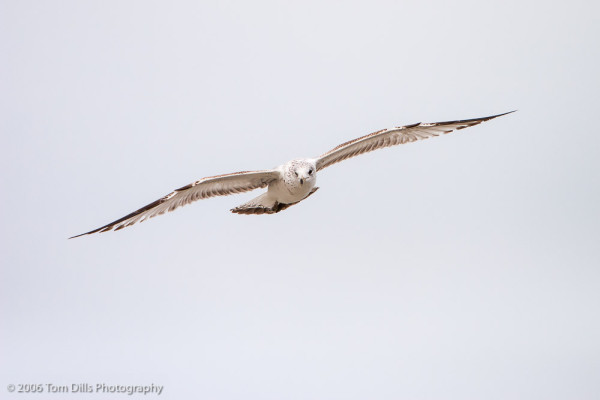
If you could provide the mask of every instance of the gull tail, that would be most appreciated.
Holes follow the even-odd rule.
[[[280,203],[278,202],[270,196],[269,192],[267,192],[235,208],[231,209],[233,213],[250,215],[251,214],[274,214],[286,209],[300,202],[288,203]],[[303,201],[319,189],[316,186],[305,198],[299,201]]]

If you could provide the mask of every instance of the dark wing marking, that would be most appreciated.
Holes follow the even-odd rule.
[[[98,232],[104,232],[112,230],[118,230],[153,217],[172,211],[179,207],[186,205],[197,200],[218,196],[244,192],[265,187],[272,182],[280,177],[280,173],[276,170],[266,170],[262,171],[247,171],[204,178],[180,188],[165,196],[123,217],[99,228],[70,238],[73,238]]]
[[[514,111],[482,118],[432,123],[419,123],[388,129],[384,129],[355,139],[344,143],[317,158],[316,164],[318,171],[333,164],[358,155],[382,148],[411,142],[432,137],[473,126],[500,116],[514,112]]]

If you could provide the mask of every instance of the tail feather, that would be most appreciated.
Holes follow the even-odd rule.
[[[255,198],[235,208],[231,209],[233,213],[250,215],[251,214],[274,214],[286,209],[300,202],[288,203],[280,203],[270,197],[268,191]],[[312,190],[303,200],[307,198],[315,192],[319,188],[315,186]]]
[[[244,214],[271,214],[277,212],[272,210],[278,203],[270,197],[268,191],[259,196],[231,210],[233,213]]]

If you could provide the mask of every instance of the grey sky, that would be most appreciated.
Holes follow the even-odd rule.
[[[600,393],[600,276],[599,223],[600,141],[595,122],[600,104],[599,4],[589,1],[552,2],[520,1],[286,2],[0,1],[0,156],[2,195],[0,234],[0,398],[51,398],[7,392],[8,383],[164,384],[162,398],[258,399],[593,399]],[[479,117],[514,110],[518,112],[451,135],[363,155],[320,172],[315,196],[274,216],[239,216],[228,212],[259,192],[201,201],[133,228],[69,241],[65,238],[110,222],[199,177],[275,166],[292,158],[317,156],[342,142],[382,128],[412,123]],[[71,394],[63,398],[98,398],[98,394]]]

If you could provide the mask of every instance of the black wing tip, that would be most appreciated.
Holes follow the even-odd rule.
[[[102,231],[100,230],[104,228],[99,228],[99,229],[94,230],[84,233],[73,236],[68,238],[68,240],[76,238],[83,236],[92,234],[95,233],[100,232]]]
[[[69,240],[83,236],[90,234],[92,233],[90,232],[88,233],[84,233],[70,237],[66,240]]]
[[[433,125],[444,126],[442,125],[461,124],[467,124],[467,125],[455,128],[457,130],[463,129],[472,126],[477,125],[484,122],[506,115],[507,115],[515,112],[519,110],[514,110],[503,113],[484,117],[482,117],[469,119],[459,120],[448,121],[433,123]],[[411,125],[411,127],[415,125]]]
[[[519,110],[514,110],[498,114],[485,117],[476,118],[456,121],[457,122],[474,122],[479,121],[483,122],[499,117],[513,113]]]
[[[518,111],[518,109],[517,109],[510,111],[495,115],[488,117],[487,118],[491,119],[506,115],[513,113]]]

